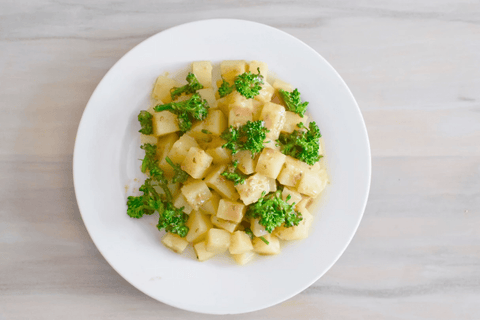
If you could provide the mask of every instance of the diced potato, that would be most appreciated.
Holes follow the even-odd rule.
[[[214,215],[216,215],[218,210],[219,202],[221,198],[215,191],[211,191],[212,195],[209,200],[203,203],[204,204],[200,207],[200,211],[205,214]]]
[[[306,195],[314,198],[318,196],[324,189],[326,185],[327,181],[320,178],[319,176],[311,174],[305,174],[301,179],[298,185],[297,190],[299,192]]]
[[[189,228],[189,231],[185,239],[189,242],[198,242],[204,239],[206,234],[213,226],[208,216],[205,215],[197,211],[193,211],[190,215],[188,219],[186,224]]]
[[[164,102],[164,103],[168,103],[171,102],[171,97],[170,92],[171,88],[176,87],[180,87],[181,85],[180,83],[175,80],[162,75],[157,78],[152,93],[152,98],[156,100],[160,100]]]
[[[215,147],[207,149],[206,151],[213,159],[213,163],[216,164],[227,164],[231,162],[232,160],[231,152],[230,150],[226,148],[222,148],[222,146],[217,146],[219,147]]]
[[[246,62],[242,60],[224,60],[226,61],[222,61],[220,66],[221,72],[222,77],[231,84],[233,84],[236,76],[237,76],[246,72]]]
[[[253,243],[254,251],[259,254],[264,255],[272,255],[279,254],[280,252],[280,243],[278,238],[270,234],[267,234],[262,237],[269,243],[268,245],[260,238],[255,238],[253,239]]]
[[[267,63],[253,60],[249,64],[249,71],[255,74],[259,73],[258,72],[258,69],[260,69],[260,73],[264,78],[265,82],[267,80],[268,72],[268,67]]]
[[[256,219],[251,219],[250,221],[251,225],[250,228],[255,237],[259,237],[268,234],[268,232],[266,231],[264,226],[259,223],[259,219],[258,218]]]
[[[240,107],[236,107],[236,106],[231,108],[229,112],[228,123],[229,126],[239,127],[246,124],[248,121],[252,121],[253,120],[253,116],[252,109],[248,108]]]
[[[253,121],[256,121],[260,119],[261,112],[264,104],[261,102],[256,100],[252,100],[252,113]]]
[[[177,253],[182,253],[187,246],[188,245],[188,241],[186,239],[174,234],[168,233],[167,233],[162,240],[162,243],[168,248],[172,250]]]
[[[237,193],[233,182],[228,180],[220,174],[226,170],[227,165],[218,165],[212,169],[204,180],[207,186],[213,189],[217,192],[223,197],[233,200],[237,200],[239,198],[239,194]]]
[[[191,176],[196,179],[203,178],[207,170],[210,166],[212,162],[213,158],[209,155],[203,150],[197,147],[193,147],[189,149],[189,150],[184,160],[181,165],[181,168]]]
[[[228,115],[229,111],[229,101],[228,97],[224,97],[216,100],[216,104],[217,108],[223,112],[225,114],[223,115]]]
[[[237,264],[242,265],[244,265],[251,261],[254,258],[255,254],[253,251],[249,251],[241,254],[234,254],[232,255]]]
[[[152,144],[156,145],[158,141],[158,136],[151,135],[147,135],[141,134],[141,144]]]
[[[212,86],[212,65],[210,61],[196,61],[192,63],[192,70],[199,82],[206,88],[211,88]]]
[[[304,175],[304,166],[300,161],[289,156],[287,156],[284,166],[277,178],[278,181],[285,186],[296,187],[298,183]]]
[[[207,186],[204,181],[199,180],[189,184],[185,184],[181,189],[181,191],[187,202],[194,210],[198,210],[203,204],[211,198],[212,194],[210,190]]]
[[[253,246],[250,237],[243,231],[236,231],[231,235],[231,239],[229,249],[230,254],[240,254],[253,250]]]
[[[291,133],[295,130],[300,130],[297,124],[301,122],[306,125],[307,124],[308,116],[306,115],[305,114],[303,118],[299,115],[293,112],[287,111],[286,112],[285,122],[281,130],[281,132]]]
[[[263,86],[262,84],[262,89],[260,90],[258,95],[254,97],[254,99],[263,103],[268,102],[270,102],[275,91],[274,88],[267,82],[265,80]]]
[[[242,95],[237,91],[234,91],[227,96],[228,100],[229,108],[230,109],[233,107],[241,107],[248,108],[252,110],[253,110],[253,101],[252,99],[248,99]]]
[[[214,90],[210,87],[211,88],[206,88],[198,90],[197,92],[200,96],[203,99],[207,100],[208,106],[209,104],[210,109],[214,109],[217,108],[217,104]]]
[[[249,175],[255,172],[256,161],[253,157],[252,159],[252,155],[251,151],[247,150],[241,150],[231,157],[233,161],[237,160],[238,162],[238,169],[245,174]]]
[[[171,149],[168,153],[168,157],[172,160],[172,162],[181,164],[184,160],[190,148],[199,146],[196,140],[192,137],[186,134],[185,134],[179,138],[173,145]]]
[[[188,203],[182,193],[179,193],[175,198],[173,203],[174,207],[178,208],[179,209],[183,207],[184,208],[183,211],[188,214],[190,214],[191,213],[193,209]]]
[[[302,200],[302,195],[299,193],[285,186],[282,192],[282,197],[287,203],[292,204],[294,203],[297,204]],[[287,200],[287,198],[289,195],[291,199]]]
[[[196,254],[198,260],[202,262],[207,260],[211,258],[217,254],[215,253],[206,251],[206,244],[205,240],[194,245],[194,250]]]
[[[283,240],[296,240],[303,239],[307,237],[311,225],[313,221],[313,217],[310,213],[305,207],[301,207],[299,210],[302,215],[302,221],[296,226],[289,227],[287,228],[283,226],[276,228],[274,232],[277,237]]]
[[[204,121],[204,129],[210,132],[215,135],[221,135],[226,128],[227,130],[227,120],[225,116],[221,110],[210,110],[208,115]]]
[[[178,120],[177,115],[174,114],[168,111],[163,111],[159,112],[154,112],[152,121],[153,125],[153,136],[162,136],[171,133],[179,131]]]
[[[268,178],[261,174],[257,173],[255,175],[251,176],[247,179],[246,179],[245,183],[236,185],[235,187],[240,195],[240,199],[244,202],[245,206],[255,202],[262,196],[262,192],[269,192],[270,184]]]
[[[278,92],[281,88],[282,89],[285,91],[292,92],[293,90],[293,89],[292,85],[281,80],[277,79],[276,79],[273,84],[273,88]]]
[[[217,214],[216,216],[221,219],[234,222],[236,223],[240,223],[245,213],[245,206],[241,203],[224,199],[221,199],[219,202]]]
[[[280,172],[285,162],[286,156],[279,151],[272,149],[268,148],[264,148],[262,152],[259,157],[256,167],[255,171],[269,178],[276,179]]]
[[[172,166],[166,162],[166,158],[173,145],[178,139],[178,133],[172,133],[167,135],[161,136],[158,139],[157,147],[157,151],[156,155],[159,160],[159,167],[164,171],[165,175],[169,178],[173,177],[174,171]]]
[[[225,230],[231,233],[233,233],[237,227],[239,225],[238,224],[228,221],[221,219],[213,215],[211,217],[211,221],[213,225],[217,227]]]
[[[284,107],[280,105],[270,102],[265,103],[260,116],[260,120],[263,120],[265,123],[265,127],[271,130],[265,135],[269,138],[273,140],[277,140],[279,136],[281,128],[283,127],[285,120],[285,114],[286,112]]]
[[[273,192],[277,191],[277,186],[276,179],[271,178],[267,179],[269,180],[269,192]]]
[[[210,252],[217,253],[223,253],[229,248],[230,244],[230,236],[231,238],[230,232],[220,229],[213,228],[208,230],[206,237],[206,250]]]

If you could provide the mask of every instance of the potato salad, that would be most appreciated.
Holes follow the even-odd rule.
[[[204,261],[227,251],[240,266],[247,263],[257,255],[273,255],[281,253],[281,241],[298,240],[307,237],[313,218],[310,210],[315,198],[319,197],[328,182],[323,156],[320,130],[314,121],[309,121],[307,113],[308,102],[302,100],[299,90],[290,84],[278,79],[269,82],[268,64],[259,61],[227,60],[214,67],[210,61],[194,61],[185,81],[179,82],[163,74],[157,78],[152,89],[152,106],[138,114],[141,137],[141,148],[146,152],[141,164],[141,170],[147,177],[137,196],[128,196],[126,213],[133,218],[156,214],[159,218],[157,228],[166,231],[161,243],[175,252],[181,253],[191,244],[199,261]],[[220,69],[220,79],[213,79],[213,71]]]

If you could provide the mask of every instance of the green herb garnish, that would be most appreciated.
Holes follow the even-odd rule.
[[[220,97],[221,98],[222,98],[231,93],[235,89],[235,85],[230,85],[226,80],[222,78],[223,81],[221,85],[218,89],[218,93]]]
[[[307,102],[301,102],[300,95],[300,94],[297,88],[293,92],[289,92],[282,89],[279,90],[281,96],[287,107],[288,111],[294,112],[303,117],[309,103]]]
[[[189,216],[183,212],[183,207],[179,209],[174,207],[172,203],[168,202],[169,203],[164,204],[163,212],[160,214],[159,219],[157,226],[158,230],[166,229],[164,230],[170,233],[179,235],[181,237],[185,237],[190,229],[186,226]]]
[[[236,77],[235,82],[235,88],[240,94],[248,99],[251,99],[258,95],[264,83],[263,81],[263,77],[260,73],[260,69],[258,67],[258,74],[254,74],[251,72],[246,72]]]
[[[292,134],[281,133],[277,141],[281,149],[281,152],[300,160],[310,165],[314,165],[323,156],[319,155],[321,133],[315,122],[310,122],[308,130],[305,126],[303,123],[298,123],[297,127],[306,129],[306,131],[299,131],[295,130]]]
[[[172,179],[173,184],[174,183],[179,182],[179,183],[183,183],[187,180],[189,176],[186,172],[182,170],[180,165],[173,163],[173,161],[168,157],[165,158],[165,159],[168,164],[174,169],[174,175]]]
[[[187,76],[186,79],[188,83],[185,85],[181,87],[173,87],[170,92],[171,96],[171,99],[174,100],[179,96],[184,93],[187,94],[192,94],[199,90],[203,88],[203,87],[202,83],[201,85],[198,80],[194,74],[190,72]]]
[[[269,245],[269,241],[268,241],[262,236],[258,237],[266,244]]]
[[[149,135],[153,133],[153,123],[152,121],[153,115],[147,111],[143,110],[139,112],[138,119],[139,123],[140,121],[141,128],[139,132],[146,135]]]
[[[232,155],[238,152],[238,151],[247,150],[251,151],[253,159],[257,153],[261,152],[264,148],[264,141],[266,138],[266,133],[268,130],[264,125],[263,121],[257,120],[259,121],[249,121],[244,125],[243,125],[238,128],[232,126],[226,130],[222,133],[221,138],[227,141],[222,147],[232,150]]]
[[[245,175],[237,169],[239,163],[236,159],[232,164],[231,166],[227,167],[227,168],[221,175],[225,177],[226,179],[234,182],[234,185],[242,184],[246,182],[245,181],[247,177],[247,175]]]

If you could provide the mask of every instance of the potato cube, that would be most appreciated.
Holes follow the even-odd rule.
[[[186,224],[189,228],[189,231],[185,239],[189,242],[198,242],[204,239],[206,234],[213,226],[208,216],[205,215],[197,211],[193,211],[190,215],[188,219]]]
[[[194,250],[196,254],[198,260],[202,262],[207,260],[211,258],[217,254],[215,253],[206,251],[206,245],[205,240],[194,245]]]
[[[261,238],[255,238],[253,239],[253,243],[254,251],[259,254],[264,255],[272,255],[279,254],[280,252],[280,243],[278,238],[270,234],[267,234],[262,237],[270,244],[266,244]]]
[[[237,76],[246,72],[246,62],[242,60],[226,60],[222,61],[220,66],[221,72],[222,77],[231,84],[233,84],[236,77]]]
[[[296,187],[298,183],[304,175],[304,168],[303,164],[299,163],[300,161],[289,156],[287,156],[284,166],[281,171],[277,179],[283,185],[292,187]]]
[[[177,115],[174,114],[168,111],[163,111],[159,112],[154,112],[152,121],[153,125],[153,136],[162,136],[170,133],[179,131],[178,120]]]
[[[170,134],[158,137],[157,142],[157,158],[159,159],[163,159],[167,156],[173,145],[178,139],[178,134],[176,133],[172,133]]]
[[[291,133],[295,130],[300,130],[300,128],[296,125],[301,122],[304,124],[307,124],[308,116],[306,115],[305,114],[303,118],[299,115],[293,112],[287,111],[286,112],[285,122],[281,130],[281,132]]]
[[[313,221],[313,217],[310,213],[305,207],[301,207],[299,211],[302,215],[302,219],[298,225],[299,226],[293,226],[287,228],[283,226],[276,228],[274,232],[277,237],[283,240],[296,240],[303,239],[307,237],[311,225]]]
[[[285,114],[286,112],[284,107],[280,105],[270,102],[265,103],[260,116],[260,120],[262,120],[265,122],[265,126],[271,131],[266,134],[267,138],[269,138],[273,140],[277,140],[279,136],[281,128],[283,127],[285,120]]]
[[[187,246],[188,245],[188,241],[186,239],[174,234],[168,233],[167,233],[162,240],[162,243],[168,248],[172,250],[177,253],[182,253]]]
[[[194,210],[198,210],[202,205],[204,203],[209,200],[212,195],[211,191],[207,186],[204,181],[199,180],[185,185],[180,189],[187,202]]]
[[[217,253],[223,253],[229,248],[230,244],[230,236],[231,238],[230,232],[220,229],[213,228],[208,230],[206,238],[206,250],[210,252]]]
[[[253,110],[253,101],[255,100],[249,99],[248,99],[242,95],[237,91],[234,91],[227,96],[228,100],[227,101],[229,105],[229,109],[228,110],[234,107],[239,107],[248,108],[252,110]]]
[[[216,104],[217,108],[223,112],[225,114],[223,115],[228,115],[229,111],[229,101],[228,97],[224,97],[216,100]]]
[[[189,149],[189,150],[184,160],[181,165],[181,168],[191,176],[196,179],[203,178],[207,170],[210,166],[212,162],[213,158],[209,155],[203,150],[197,147],[193,147]]]
[[[286,156],[282,153],[280,151],[268,148],[264,148],[262,152],[259,157],[256,167],[255,171],[269,178],[276,179],[280,172],[285,162]]]
[[[236,231],[231,235],[231,239],[229,248],[229,252],[232,254],[240,254],[253,250],[253,246],[250,237],[243,231]]]
[[[228,180],[220,174],[226,170],[227,165],[218,165],[213,168],[204,180],[208,187],[212,188],[217,192],[223,197],[233,200],[237,200],[239,197],[238,193],[237,193],[233,182]]]
[[[238,169],[245,174],[249,175],[255,172],[256,161],[253,157],[252,159],[252,155],[251,151],[247,150],[241,150],[231,157],[233,161],[237,160],[238,162]]]
[[[231,221],[236,223],[240,223],[245,213],[245,206],[241,203],[236,202],[223,199],[220,199],[217,214],[216,216],[224,220]]]
[[[217,147],[209,148],[205,151],[214,159],[211,161],[215,164],[227,164],[231,162],[232,160],[231,151],[228,149],[221,147],[223,146],[219,146]]]
[[[221,219],[213,215],[211,217],[211,221],[213,225],[217,227],[225,230],[231,233],[234,232],[238,225],[238,224],[228,221]]]
[[[255,100],[253,100],[252,103],[252,113],[253,121],[256,121],[260,119],[261,112],[264,104],[262,102]]]
[[[270,178],[268,178],[269,182],[269,192],[273,192],[277,191],[277,186],[276,179]]]
[[[268,178],[261,174],[257,173],[247,179],[246,179],[245,183],[236,185],[235,187],[240,195],[240,199],[244,202],[245,206],[255,202],[262,196],[262,192],[269,192],[270,184]]]
[[[250,222],[250,228],[255,237],[259,237],[267,234],[268,232],[266,231],[264,226],[259,223],[259,219],[258,218],[256,219],[251,219]]]
[[[282,196],[283,200],[287,202],[289,204],[294,204],[292,203],[298,204],[302,199],[302,195],[299,193],[287,187],[284,187],[282,194]],[[287,198],[289,195],[291,199],[287,200]]]
[[[297,189],[297,191],[301,193],[314,198],[318,196],[324,189],[326,185],[327,181],[323,179],[321,179],[318,175],[310,174],[304,174],[299,183]]]
[[[218,210],[219,202],[221,198],[215,191],[211,191],[212,195],[209,200],[203,203],[204,204],[200,207],[200,211],[205,214],[214,215],[216,215]]]
[[[251,109],[250,108],[238,107],[234,107],[230,109],[228,119],[228,125],[230,126],[239,127],[246,124],[248,121],[252,121],[253,119],[253,114]]]
[[[260,90],[258,95],[254,97],[254,99],[263,103],[268,102],[270,102],[275,91],[274,88],[267,82],[265,80],[263,86],[262,84],[262,89]]]
[[[210,110],[208,115],[204,121],[204,129],[210,132],[214,135],[221,135],[226,128],[227,130],[227,120],[225,116],[221,110]]]
[[[192,137],[186,134],[185,134],[179,138],[173,145],[169,152],[168,151],[168,156],[174,163],[181,164],[184,160],[190,148],[199,146],[196,140]]]
[[[264,77],[264,81],[268,80],[267,79],[268,73],[268,67],[267,63],[253,60],[249,64],[249,71],[255,74],[258,74],[258,69],[260,69],[260,74]]]
[[[280,79],[276,79],[273,84],[273,88],[278,92],[281,89],[285,91],[292,92],[293,90],[293,89],[292,85],[281,80]]]
[[[208,106],[209,104],[210,109],[214,109],[217,108],[217,104],[214,90],[211,88],[205,88],[197,91],[197,92],[200,96],[202,99],[207,100]]]
[[[192,70],[198,80],[204,87],[205,88],[211,88],[212,86],[212,65],[210,61],[194,61],[196,62],[192,62]]]
[[[152,144],[156,145],[158,141],[158,136],[151,135],[147,135],[141,134],[141,144]]]
[[[156,80],[152,93],[152,98],[156,100],[160,100],[164,102],[164,103],[168,103],[171,102],[171,97],[170,92],[171,88],[176,87],[180,87],[181,85],[180,83],[175,80],[162,75],[156,79]]]
[[[237,264],[242,265],[244,265],[251,261],[254,258],[255,254],[253,251],[249,251],[241,254],[234,254],[232,255]]]
[[[183,212],[189,214],[191,213],[193,209],[188,203],[182,193],[179,193],[175,198],[173,204],[177,209],[179,209],[183,207]]]

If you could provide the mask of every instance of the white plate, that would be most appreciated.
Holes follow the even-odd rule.
[[[76,195],[81,214],[89,233],[100,252],[115,270],[135,287],[153,298],[170,305],[195,312],[218,314],[234,314],[258,310],[281,302],[301,292],[326,273],[342,254],[353,237],[363,214],[369,192],[371,165],[369,143],[362,115],[348,87],[329,63],[310,47],[290,35],[269,26],[241,20],[205,20],[181,25],[157,34],[139,44],[118,61],[104,77],[88,102],[77,133],[74,155],[74,178]],[[186,68],[194,60],[210,60],[216,63],[227,59],[261,60],[268,63],[270,70],[299,89],[304,99],[310,102],[309,112],[320,127],[325,143],[328,167],[331,182],[325,192],[323,204],[315,214],[314,224],[310,236],[306,239],[285,247],[279,256],[261,258],[243,268],[220,258],[201,263],[188,256],[175,254],[160,244],[160,233],[155,229],[155,217],[148,217],[138,220],[127,217],[125,186],[140,176],[139,125],[136,118],[139,111],[148,107],[149,95],[155,79],[160,74]]]

